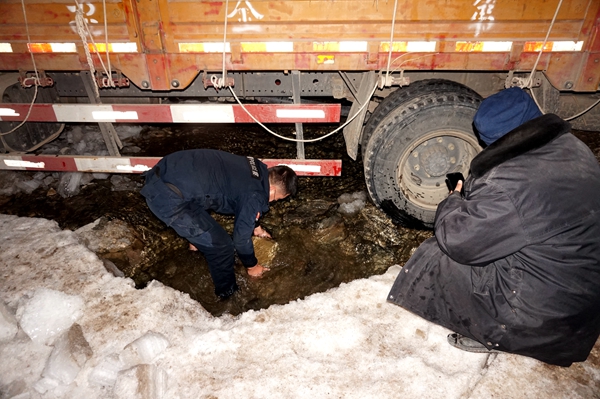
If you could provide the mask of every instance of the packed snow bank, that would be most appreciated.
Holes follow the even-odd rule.
[[[213,317],[187,295],[155,282],[142,290],[135,290],[132,280],[112,276],[96,256],[80,243],[75,232],[60,230],[56,223],[46,220],[0,215],[0,398],[195,398],[426,398],[555,397],[588,398],[598,392],[600,382],[598,350],[594,351],[595,360],[563,369],[513,355],[488,355],[463,352],[446,344],[447,331],[384,301],[400,268],[393,265],[385,275],[355,281],[335,289],[284,305],[260,311],[251,311],[237,317]]]

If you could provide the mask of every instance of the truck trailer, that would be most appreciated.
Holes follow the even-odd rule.
[[[431,228],[437,205],[446,195],[445,175],[456,171],[468,175],[470,162],[482,149],[471,122],[482,99],[505,88],[516,86],[527,89],[543,112],[557,114],[580,130],[600,130],[600,0],[290,0],[282,1],[260,0],[5,0],[0,3],[0,136],[0,169],[142,173],[160,158],[132,158],[119,155],[120,143],[113,126],[117,123],[260,123],[268,134],[276,134],[264,124],[294,123],[295,135],[280,139],[296,141],[297,157],[293,160],[268,160],[271,164],[282,163],[292,165],[300,175],[339,175],[342,166],[340,160],[306,160],[304,145],[318,145],[319,139],[304,139],[303,123],[327,123],[333,126],[330,134],[343,134],[348,155],[354,160],[362,159],[368,192],[373,202],[400,225]],[[69,157],[36,155],[36,151],[59,135],[67,122],[99,124],[109,156]]]

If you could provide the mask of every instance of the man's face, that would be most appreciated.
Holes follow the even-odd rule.
[[[279,187],[280,186],[274,185],[270,187],[269,202],[272,202],[286,198],[289,194],[284,194],[284,191]]]

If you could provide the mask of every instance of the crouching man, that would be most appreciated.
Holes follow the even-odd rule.
[[[600,166],[587,146],[570,133],[570,124],[553,114],[543,115],[530,97],[520,88],[510,88],[491,96],[483,101],[474,118],[474,125],[487,147],[471,161],[469,177],[438,205],[434,224],[435,236],[425,241],[401,270],[387,299],[424,318],[454,331],[448,338],[449,343],[461,349],[474,352],[504,351],[531,357],[553,365],[568,366],[572,363],[586,360],[600,333],[600,181]]]
[[[206,258],[217,296],[223,299],[230,297],[237,289],[234,270],[235,251],[250,276],[257,277],[263,274],[267,269],[258,263],[254,253],[252,235],[271,237],[258,224],[260,217],[269,210],[269,203],[295,194],[297,190],[297,177],[294,171],[286,166],[277,166],[270,168],[255,158],[235,155],[217,150],[196,149],[176,152],[163,157],[145,176],[145,184],[141,192],[152,212],[191,244],[191,248],[199,250]],[[210,211],[235,216],[233,238],[209,215]]]

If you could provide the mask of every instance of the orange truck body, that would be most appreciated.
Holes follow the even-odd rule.
[[[258,0],[205,1],[199,0],[119,0],[93,1],[5,0],[0,3],[0,71],[84,71],[90,68],[75,22],[76,7],[80,8],[94,37],[98,52],[91,57],[97,71],[101,69],[100,59],[121,73],[140,89],[150,91],[183,91],[203,71],[286,71],[379,71],[383,70],[422,71],[529,71],[536,66],[558,90],[577,92],[596,92],[600,83],[600,1],[596,0],[396,0],[294,0],[280,1]],[[540,47],[548,35],[548,42],[536,65]],[[107,60],[104,50],[107,42],[111,51]]]

